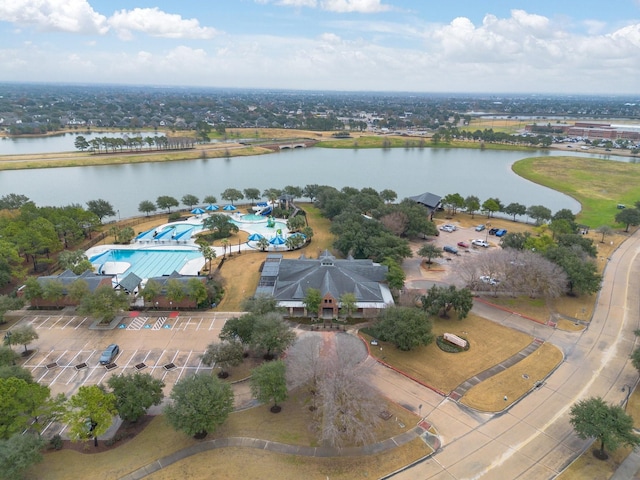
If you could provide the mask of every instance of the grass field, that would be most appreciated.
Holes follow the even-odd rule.
[[[552,156],[522,159],[512,166],[514,172],[531,181],[565,193],[579,201],[583,208],[578,217],[578,221],[593,228],[603,225],[614,225],[619,229],[624,229],[625,225],[616,225],[614,218],[618,211],[617,204],[625,204],[631,206],[640,199],[640,164],[588,158]]]

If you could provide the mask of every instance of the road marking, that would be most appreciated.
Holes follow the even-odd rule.
[[[50,330],[54,328],[55,328],[55,327],[59,322],[63,320],[64,317],[62,316],[57,319],[59,320],[54,321],[54,323],[50,326],[52,327],[49,327]]]
[[[75,327],[76,331],[88,318],[89,317],[85,317],[82,321],[82,322]]]
[[[214,318],[211,321],[209,328],[209,331],[211,331],[214,327],[216,319],[214,314]]]
[[[70,323],[76,319],[76,316],[72,316],[70,320],[62,327],[61,328],[61,329],[65,329]]]

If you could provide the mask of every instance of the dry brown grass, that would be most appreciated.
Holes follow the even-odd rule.
[[[497,412],[501,411],[525,395],[534,387],[536,383],[546,378],[563,360],[563,353],[553,345],[545,343],[533,353],[514,365],[471,388],[462,398],[460,402],[474,409],[487,412]],[[503,399],[506,395],[507,400]]]
[[[246,251],[238,256],[237,252],[227,259],[220,270],[224,282],[225,294],[223,299],[217,308],[222,311],[242,311],[241,303],[245,298],[253,295],[257,286],[260,274],[259,269],[267,254],[266,252],[254,251]],[[310,204],[299,204],[307,213],[308,223],[314,231],[314,235],[310,244],[301,249],[293,251],[280,251],[285,258],[297,258],[303,254],[308,257],[316,257],[325,250],[330,249],[334,239],[329,230],[330,221],[322,217],[318,209]]]
[[[251,458],[261,457],[260,468],[255,470],[255,477],[243,475],[244,478],[302,478],[294,474],[307,471],[310,464],[318,467],[313,472],[325,469],[329,472],[348,472],[370,464],[378,477],[426,455],[432,451],[420,440],[386,453],[369,457],[330,459],[314,459],[306,457],[294,457],[272,453],[238,448],[208,452],[188,458],[151,478],[213,478],[211,473],[212,463],[193,460],[220,459],[224,467],[221,471],[224,478],[238,478],[236,473],[249,467]],[[98,454],[86,455],[72,451],[64,450],[47,454],[44,461],[30,470],[28,479],[47,478],[52,480],[74,478],[92,478],[105,479],[118,478],[158,459],[199,442],[175,431],[166,422],[164,416],[157,416],[143,432],[122,447]],[[262,406],[231,414],[227,421],[213,434],[209,435],[207,439],[231,436],[242,436],[264,439],[297,445],[314,446],[315,440],[308,428],[310,416],[305,395],[295,391],[288,400],[282,403],[283,412],[276,415],[269,412],[269,406]],[[413,428],[419,417],[394,404],[388,402],[386,407],[392,414],[392,418],[384,422],[376,434],[376,440],[392,437]],[[186,467],[190,473],[186,477],[174,472],[181,472]],[[401,428],[395,420],[396,416],[405,426]]]
[[[361,457],[343,457],[321,458],[286,455],[260,450],[236,448],[228,448],[204,452],[172,465],[147,477],[151,480],[196,479],[213,478],[223,480],[234,480],[240,477],[247,480],[277,479],[282,480],[325,480],[329,478],[336,480],[366,479],[379,478],[419,459],[433,452],[420,438],[389,451]]]
[[[531,336],[512,330],[471,313],[467,318],[460,321],[454,318],[448,319],[435,319],[433,333],[437,336],[447,332],[455,334],[469,340],[470,350],[455,354],[442,351],[435,343],[406,352],[401,351],[391,344],[383,342],[380,343],[382,350],[372,349],[371,354],[423,383],[446,393],[453,390],[464,381],[510,357],[524,348],[533,340]],[[368,341],[371,337],[365,336]]]

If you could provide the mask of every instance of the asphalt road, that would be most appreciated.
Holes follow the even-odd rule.
[[[639,375],[629,359],[636,341],[633,331],[639,327],[640,298],[638,294],[640,287],[640,236],[636,233],[615,252],[605,270],[603,284],[589,329],[575,333],[562,332],[479,303],[474,306],[474,311],[483,316],[543,339],[558,346],[564,352],[565,360],[540,388],[536,389],[502,414],[493,415],[474,412],[371,361],[368,370],[372,383],[390,398],[425,417],[440,433],[443,448],[427,460],[392,477],[398,479],[552,479],[564,469],[592,443],[579,439],[569,423],[569,409],[576,401],[598,395],[611,404],[620,404],[626,399],[625,385],[635,385]]]

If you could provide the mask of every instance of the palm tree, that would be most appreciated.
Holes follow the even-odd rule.
[[[229,240],[225,238],[221,242],[221,244],[223,248],[223,259],[226,258],[226,252],[227,248],[229,245]]]

